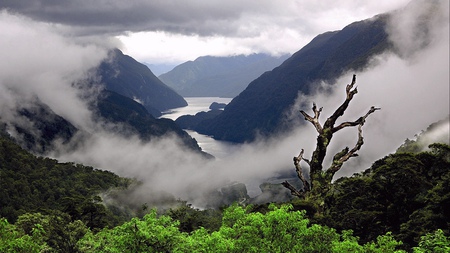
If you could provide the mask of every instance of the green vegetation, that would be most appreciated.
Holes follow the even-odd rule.
[[[368,170],[334,182],[324,199],[324,212],[317,212],[315,204],[298,198],[290,203],[277,205],[273,204],[246,206],[232,205],[222,210],[198,210],[183,202],[177,207],[161,213],[152,208],[147,214],[143,208],[139,213],[143,216],[132,218],[120,212],[120,208],[106,207],[98,195],[106,190],[127,188],[131,181],[109,172],[71,163],[59,163],[53,159],[37,157],[21,149],[2,132],[0,139],[0,252],[416,252],[448,252],[450,248],[449,228],[450,220],[449,206],[450,202],[450,145],[436,143],[429,146],[429,151],[417,153],[397,152],[377,161]]]
[[[326,197],[326,211],[320,222],[338,229],[351,229],[364,242],[373,240],[379,235],[391,231],[395,238],[404,242],[406,248],[416,245],[422,235],[440,229],[449,234],[450,214],[449,210],[450,202],[450,146],[443,144],[430,144],[431,151],[418,153],[395,153],[375,162],[370,169],[348,178],[340,178],[333,184],[333,188]]]
[[[106,228],[96,234],[88,230],[78,221],[66,224],[65,230],[59,230],[63,235],[54,243],[55,236],[60,234],[52,231],[54,227],[47,225],[51,222],[47,217],[40,215],[34,215],[19,218],[22,222],[12,225],[2,218],[0,225],[0,245],[2,252],[39,252],[43,251],[70,252],[403,252],[395,249],[401,243],[394,240],[389,234],[378,237],[377,241],[363,245],[359,245],[356,237],[352,236],[351,231],[344,231],[341,235],[333,229],[319,225],[310,225],[303,212],[291,210],[293,206],[285,205],[279,208],[271,205],[268,213],[249,212],[249,209],[234,205],[225,210],[220,230],[210,233],[202,227],[190,233],[181,232],[178,227],[180,223],[165,215],[158,216],[155,209],[141,219],[137,218],[111,229]],[[36,220],[36,224],[29,223],[30,220]]]
[[[13,223],[21,214],[40,212],[46,214],[50,214],[56,211],[70,215],[71,220],[81,220],[92,229],[119,224],[119,217],[115,217],[102,203],[98,194],[111,188],[125,187],[130,183],[129,179],[122,178],[111,172],[99,170],[90,167],[72,163],[59,163],[53,159],[35,156],[22,149],[7,137],[0,137],[0,217],[4,217]]]
[[[130,221],[113,228],[106,228],[96,233],[88,229],[81,221],[67,222],[59,220],[53,221],[53,217],[37,214],[21,216],[14,226],[5,219],[0,219],[0,252],[7,252],[374,252],[406,252],[398,248],[402,243],[395,240],[390,233],[378,236],[375,241],[364,244],[358,243],[358,237],[352,236],[352,231],[348,230],[338,233],[335,229],[320,225],[310,223],[303,211],[292,211],[292,205],[283,205],[279,208],[272,204],[267,213],[251,212],[251,205],[245,208],[234,204],[225,210],[219,231],[210,232],[201,227],[189,233],[180,231],[179,227],[180,222],[165,215],[158,215],[155,208],[142,218],[134,218]],[[450,239],[439,229],[422,237],[418,246],[413,248],[414,252],[447,252],[450,247]]]

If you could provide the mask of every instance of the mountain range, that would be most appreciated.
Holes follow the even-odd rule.
[[[235,97],[246,88],[248,84],[266,71],[269,71],[278,66],[290,56],[288,55],[274,56],[260,53],[261,54],[239,55],[226,57],[206,56],[200,57],[193,61],[188,61],[177,66],[172,70],[159,76],[162,81],[178,93],[184,97]]]
[[[91,89],[95,86],[101,87],[101,91],[93,97],[86,98],[92,113],[92,121],[106,131],[111,131],[125,137],[136,135],[143,141],[149,141],[156,137],[160,137],[170,133],[176,135],[186,147],[209,157],[210,156],[202,152],[196,141],[171,120],[156,118],[162,111],[187,105],[186,101],[178,94],[163,83],[144,65],[116,49],[110,52],[108,59],[102,62],[96,69],[98,79],[80,81],[79,89]],[[75,147],[94,134],[92,129],[83,129],[83,126],[79,126],[57,114],[37,97],[18,107],[17,112],[10,112],[17,117],[11,122],[0,116],[0,126],[3,131],[8,132],[14,139],[19,144],[24,148],[37,154],[45,154],[58,150],[60,144],[70,144],[67,148]]]
[[[318,81],[322,80],[331,82],[347,70],[360,70],[367,66],[371,57],[393,48],[386,32],[386,26],[390,15],[384,14],[367,20],[353,23],[338,31],[327,32],[317,36],[312,41],[271,71],[266,72],[251,82],[247,88],[243,91],[228,104],[223,112],[219,115],[197,124],[194,128],[197,132],[212,136],[216,139],[241,143],[254,140],[257,135],[267,136],[278,131],[286,130],[289,126],[284,120],[286,111],[293,105],[299,93],[308,94],[314,89],[313,84]]]

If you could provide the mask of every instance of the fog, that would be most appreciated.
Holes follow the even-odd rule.
[[[168,136],[145,143],[136,137],[126,138],[105,129],[95,123],[84,98],[95,97],[97,91],[73,85],[76,81],[96,77],[90,70],[106,57],[109,45],[76,42],[54,31],[52,26],[34,22],[20,16],[0,12],[0,58],[0,118],[4,120],[18,120],[13,111],[34,98],[38,98],[58,114],[64,117],[79,128],[93,135],[75,150],[63,146],[51,156],[62,161],[71,161],[112,171],[122,176],[135,178],[143,182],[139,195],[129,197],[143,202],[156,192],[165,192],[200,206],[204,206],[204,193],[234,182],[246,183],[250,195],[254,196],[259,193],[258,184],[293,169],[292,158],[304,147],[306,157],[310,156],[315,146],[316,132],[311,124],[298,125],[292,132],[247,144],[240,145],[225,159],[206,160],[197,154],[182,147],[181,142],[174,136]],[[396,150],[406,138],[411,138],[432,123],[449,116],[449,52],[448,1],[442,1],[442,6],[434,10],[434,15],[425,20],[429,33],[420,41],[409,33],[415,32],[410,28],[417,25],[415,17],[427,9],[412,6],[397,14],[402,23],[394,19],[390,27],[391,39],[401,53],[380,55],[374,58],[369,69],[357,73],[358,92],[342,120],[354,120],[363,115],[374,105],[383,109],[369,116],[363,128],[365,143],[359,153],[359,157],[353,158],[339,171],[338,176],[349,175],[366,169],[376,160]],[[313,100],[322,109],[322,123],[345,98],[345,85],[350,82],[353,72],[344,73],[334,84],[318,83],[317,94],[310,96],[299,95],[297,102],[287,115],[302,120],[297,110],[303,109],[310,114]],[[336,134],[330,147],[330,155],[346,146],[353,147],[357,138],[356,128],[348,128]]]
[[[0,58],[0,105],[2,109],[1,117],[10,121],[15,119],[17,115],[9,115],[18,107],[23,107],[37,98],[42,102],[50,106],[55,112],[78,126],[86,123],[89,119],[90,113],[86,106],[86,102],[80,99],[81,92],[86,93],[86,90],[80,90],[72,84],[89,76],[89,70],[98,65],[106,55],[106,49],[93,44],[85,45],[74,44],[71,39],[53,32],[54,28],[50,25],[42,23],[36,23],[25,17],[11,15],[7,12],[0,11]]]

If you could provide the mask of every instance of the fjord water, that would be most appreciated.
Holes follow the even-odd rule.
[[[170,119],[175,120],[179,117],[185,115],[194,115],[199,112],[204,111],[209,111],[209,107],[213,102],[222,103],[228,104],[233,98],[211,97],[184,97],[189,106],[177,108],[167,111],[163,112],[162,118],[166,118]],[[190,130],[186,130],[192,137],[196,139],[198,143],[202,150],[214,156],[218,159],[222,159],[228,156],[232,152],[234,144],[224,141],[220,141],[216,140],[209,136],[200,134],[194,131]]]

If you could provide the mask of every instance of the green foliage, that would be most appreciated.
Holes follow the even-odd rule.
[[[333,229],[316,224],[310,225],[304,211],[292,211],[293,207],[289,205],[284,205],[278,208],[274,205],[270,206],[270,211],[264,214],[257,212],[249,212],[251,207],[244,208],[236,205],[233,205],[224,211],[223,222],[220,230],[209,234],[201,229],[194,232],[181,252],[365,252],[370,246],[373,252],[396,252],[395,248],[399,243],[392,239],[390,235],[384,236],[397,243],[389,244],[382,240],[373,244],[362,246],[358,244],[357,238],[352,236],[351,231],[344,231],[341,236]]]
[[[252,207],[243,208],[237,205],[233,205],[224,210],[222,225],[219,230],[211,233],[202,227],[189,233],[181,232],[178,228],[180,223],[165,215],[158,216],[155,209],[141,219],[134,218],[130,221],[112,229],[104,229],[96,234],[88,232],[78,244],[79,248],[84,252],[403,252],[395,249],[401,243],[394,240],[390,234],[380,236],[376,242],[363,245],[358,245],[358,238],[354,237],[351,231],[344,231],[341,235],[331,228],[315,224],[311,225],[305,217],[305,211],[292,211],[293,207],[289,205],[284,205],[278,208],[274,205],[270,205],[270,211],[264,214],[257,212],[250,212]]]
[[[395,238],[404,242],[404,248],[410,248],[418,243],[421,236],[441,228],[447,233],[450,220],[450,211],[446,207],[450,206],[450,152],[449,146],[445,144],[431,144],[429,152],[415,153],[395,153],[375,162],[370,169],[349,178],[343,178],[336,180],[330,192],[325,198],[326,212],[324,216],[314,220],[340,230],[351,229],[364,242],[373,241],[380,235],[390,231]]]
[[[134,218],[129,222],[123,224],[112,229],[104,229],[96,234],[89,232],[79,243],[80,248],[85,252],[170,252],[177,244],[181,243],[184,235],[178,229],[179,222],[173,221],[170,217],[166,216],[157,217],[156,210],[153,209],[149,214],[145,215],[142,219]]]
[[[72,221],[68,214],[59,212],[55,212],[50,215],[44,215],[40,213],[29,213],[19,216],[15,224],[16,230],[21,231],[21,233],[32,236],[34,227],[40,227],[45,232],[40,238],[48,247],[50,249],[57,252],[80,252],[77,246],[77,242],[89,231],[83,221],[78,220]]]
[[[94,168],[72,163],[60,163],[52,159],[35,156],[22,149],[8,138],[0,137],[0,176],[1,180],[0,197],[0,217],[4,217],[13,222],[22,214],[29,212],[51,213],[53,209],[70,214],[72,220],[81,220],[92,228],[101,228],[109,225],[113,225],[118,218],[113,216],[102,204],[98,194],[113,187],[125,187],[129,184],[129,180],[118,176],[111,172],[98,170]]]
[[[180,207],[168,210],[167,215],[171,217],[171,218],[180,222],[179,228],[181,232],[191,232],[198,229],[202,227],[210,231],[216,231],[220,228],[222,219],[222,213],[218,210],[211,209],[199,210],[193,208],[185,202]]]
[[[444,235],[444,233],[440,228],[433,233],[429,233],[421,237],[418,247],[414,247],[413,250],[414,253],[441,253],[450,252],[450,238]]]
[[[4,218],[0,218],[0,252],[12,252],[16,253],[17,252],[29,253],[38,252],[42,252],[49,248],[44,241],[43,237],[45,233],[44,229],[38,224],[32,227],[29,234],[24,233],[23,230],[17,229],[17,227],[11,224]]]

